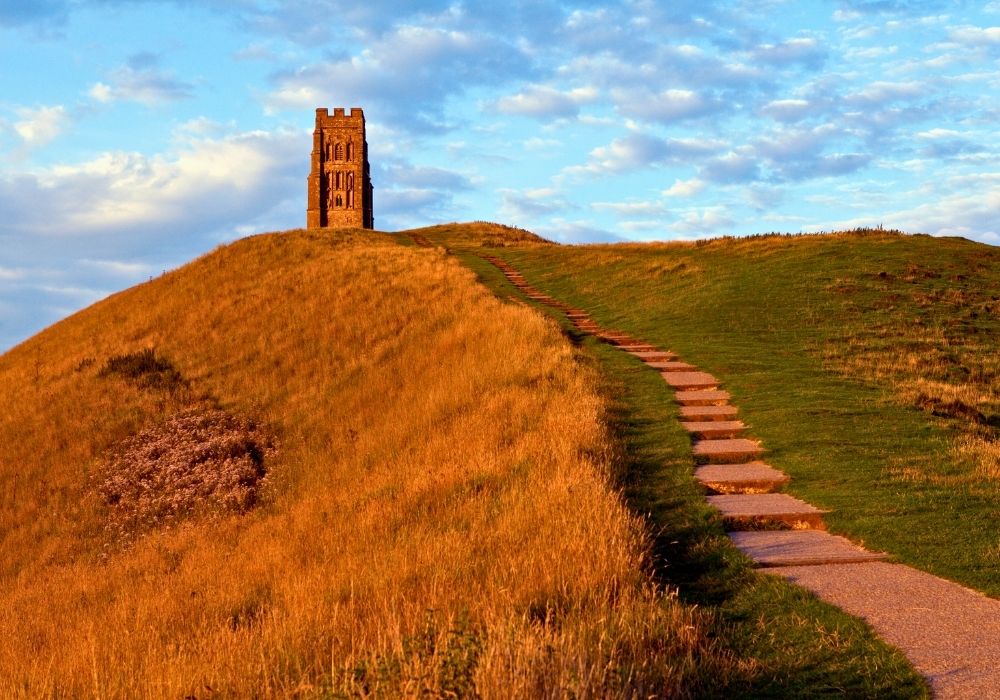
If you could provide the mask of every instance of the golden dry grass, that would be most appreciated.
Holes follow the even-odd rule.
[[[406,248],[379,234],[298,232],[244,239],[163,277],[106,299],[0,356],[0,697],[150,697],[471,694],[492,697],[682,695],[696,673],[726,673],[727,664],[706,641],[697,612],[654,590],[644,567],[644,531],[610,486],[615,458],[591,372],[578,362],[555,326],[528,309],[499,303],[441,251]],[[277,434],[280,450],[269,466],[270,493],[264,505],[245,515],[224,514],[153,532],[129,546],[110,539],[104,527],[109,511],[93,488],[104,455],[122,440],[198,401],[259,420]],[[171,362],[189,383],[184,392],[132,385],[98,371],[110,356],[148,347]]]

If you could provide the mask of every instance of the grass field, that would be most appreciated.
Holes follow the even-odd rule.
[[[409,237],[365,233],[331,235],[299,231],[248,238],[76,314],[0,357],[0,634],[0,694],[5,697],[356,696],[608,697],[659,696],[924,696],[927,689],[900,655],[881,644],[865,626],[779,581],[753,573],[731,547],[689,477],[688,449],[662,381],[628,358],[586,338],[567,343],[557,324],[520,305],[500,302],[450,255],[410,245]],[[608,262],[605,249],[553,247],[522,230],[477,224],[428,228],[418,235],[450,245],[501,297],[514,294],[493,268],[459,249],[500,251],[551,292],[594,309],[602,321],[638,332],[729,378],[754,429],[798,481],[769,426],[781,410],[802,413],[801,398],[750,390],[772,386],[770,363],[724,366],[719,359],[758,351],[750,340],[733,356],[698,340],[741,314],[683,325],[657,296],[687,283],[696,264],[656,249],[654,267],[630,272],[628,255],[648,259],[649,249],[619,249],[625,260]],[[856,371],[836,354],[851,338],[824,340],[808,330],[788,352],[831,386],[829,425],[842,430],[837,391],[852,390],[868,402],[862,416],[906,416],[917,456],[933,438],[949,456],[962,450],[945,425],[878,386],[844,380],[839,373]],[[991,408],[980,400],[980,415],[963,412],[961,435],[989,439]]]
[[[870,231],[818,236],[778,236],[653,245],[539,246],[497,251],[523,271],[532,285],[590,311],[602,325],[623,329],[668,349],[724,380],[754,436],[764,440],[770,464],[791,474],[790,492],[832,512],[827,518],[831,529],[913,565],[995,596],[1000,595],[1000,535],[997,531],[1000,394],[1000,250],[963,240]]]
[[[646,532],[611,487],[619,458],[604,421],[597,373],[582,364],[554,326],[530,310],[500,303],[454,260],[430,250],[403,247],[386,235],[291,233],[248,238],[74,315],[0,357],[0,563],[0,697],[244,697],[470,695],[493,697],[684,695],[715,677],[736,677],[742,668],[709,638],[705,615],[660,590],[649,573]]]

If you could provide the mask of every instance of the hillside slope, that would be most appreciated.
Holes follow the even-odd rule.
[[[791,493],[833,511],[827,519],[833,529],[913,565],[995,596],[1000,595],[996,507],[1000,484],[1000,249],[959,239],[941,239],[879,231],[814,236],[772,236],[684,243],[538,247],[495,251],[518,266],[532,285],[591,312],[597,321],[678,352],[685,358],[724,380],[751,431],[769,447],[768,462],[792,476]]]
[[[646,547],[642,528],[611,489],[614,449],[602,423],[594,373],[579,364],[554,325],[528,309],[499,303],[456,262],[435,251],[403,247],[390,236],[367,233],[325,235],[299,231],[245,239],[70,317],[0,357],[0,696],[185,697],[358,694],[481,693],[484,697],[682,693],[696,678],[736,668],[712,650],[696,612],[655,592],[643,565]],[[251,466],[228,485],[239,499],[219,498],[188,508],[185,493],[209,488],[204,481],[171,481],[169,460]],[[189,446],[200,441],[177,415],[224,415],[199,427],[222,446],[213,458]],[[115,464],[155,493],[129,495],[108,476]],[[160,508],[158,521],[120,517],[125,502]]]

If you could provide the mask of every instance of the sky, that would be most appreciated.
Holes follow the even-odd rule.
[[[0,352],[74,311],[247,234],[305,226],[306,187],[316,107],[364,107],[378,229],[391,231],[449,221],[489,220],[524,227],[559,242],[686,239],[776,231],[807,232],[879,225],[1000,245],[1000,0],[779,0],[471,1],[437,0],[0,0]]]

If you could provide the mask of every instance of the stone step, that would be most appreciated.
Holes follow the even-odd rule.
[[[735,530],[751,530],[778,524],[788,526],[794,529],[825,529],[822,517],[826,512],[788,494],[774,493],[765,494],[732,494],[708,496],[707,500],[709,504],[719,510],[728,528]]]
[[[883,560],[889,557],[887,553],[868,551],[841,537],[819,530],[785,530],[781,531],[748,531],[727,533],[736,546],[760,567],[795,566],[811,566],[827,564],[848,564]]]
[[[646,363],[651,368],[664,372],[687,371],[697,371],[697,367],[687,363],[679,361],[654,361],[647,360]]]
[[[680,419],[688,421],[725,421],[735,419],[738,413],[738,407],[727,405],[711,405],[707,406],[689,405],[680,407]]]
[[[731,398],[729,392],[722,390],[688,390],[675,392],[675,400],[683,406],[717,406],[726,404]]]
[[[695,422],[682,422],[681,425],[694,437],[698,439],[716,439],[735,438],[746,429],[746,425],[741,421],[699,421]]]
[[[728,463],[745,463],[753,460],[761,455],[764,451],[758,441],[743,438],[735,439],[700,440],[693,446],[693,455],[697,463],[723,464]]]
[[[704,372],[665,372],[661,374],[667,384],[676,390],[686,390],[713,389],[718,386],[719,382],[716,378],[709,374]]]
[[[670,361],[674,360],[678,357],[675,353],[668,351],[630,351],[629,352],[638,358],[644,361]]]
[[[641,343],[640,341],[635,341],[628,344],[617,343],[616,346],[623,350],[630,352],[639,350],[644,351],[653,351],[657,350],[656,346]]]
[[[710,464],[697,467],[694,474],[696,480],[708,489],[721,494],[748,493],[770,493],[778,490],[789,481],[788,475],[760,461],[752,461],[741,464]]]

